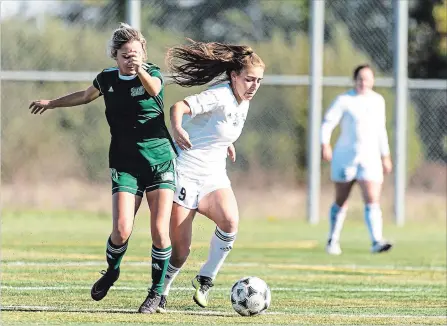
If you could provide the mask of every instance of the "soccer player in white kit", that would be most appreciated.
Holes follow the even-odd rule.
[[[176,161],[177,183],[171,217],[170,233],[172,244],[172,254],[165,279],[165,285],[158,311],[165,312],[166,300],[171,285],[190,253],[193,219],[197,212],[207,217],[217,224],[211,240],[208,258],[192,283],[196,290],[193,299],[201,307],[208,307],[208,293],[218,272],[232,248],[237,234],[239,218],[237,203],[226,170],[226,158],[228,157],[234,162],[236,158],[234,143],[241,134],[248,113],[249,103],[260,86],[265,66],[260,57],[248,46],[222,44],[217,42],[205,43],[192,41],[189,45],[178,46],[170,49],[167,55],[167,62],[176,84],[186,87],[206,84],[217,80],[221,82],[198,94],[187,97],[171,107],[171,123],[175,142],[179,153]]]
[[[322,158],[326,161],[331,161],[331,179],[335,184],[335,201],[330,209],[330,231],[326,250],[329,254],[338,255],[342,252],[339,244],[340,236],[347,210],[347,200],[353,185],[357,181],[361,189],[365,205],[364,216],[372,243],[371,252],[376,253],[385,252],[391,249],[392,244],[384,240],[382,234],[382,213],[379,203],[384,173],[389,174],[392,169],[392,164],[386,128],[385,105],[384,97],[372,90],[374,83],[374,73],[369,65],[362,65],[355,68],[354,73],[355,88],[338,96],[326,112],[321,128]],[[330,143],[331,134],[333,130],[340,122],[341,132],[333,152]]]

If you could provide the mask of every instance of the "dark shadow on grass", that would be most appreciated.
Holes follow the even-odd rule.
[[[75,313],[111,313],[134,314],[139,314],[137,310],[129,309],[118,308],[106,309],[84,308],[55,307],[33,306],[1,306],[0,311],[7,311],[30,312],[52,312]],[[206,311],[176,310],[169,310],[168,313],[179,313],[189,315],[214,316],[212,317],[238,317],[238,315],[228,313],[212,311]]]

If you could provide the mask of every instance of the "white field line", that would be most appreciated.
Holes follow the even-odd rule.
[[[54,312],[74,312],[97,313],[137,313],[136,309],[113,308],[105,309],[79,308],[43,306],[13,305],[0,306],[2,311],[34,311],[39,312],[43,311]],[[329,313],[297,313],[275,312],[266,312],[263,314],[270,315],[306,316],[318,316],[349,317],[356,318],[360,317],[365,318],[399,318],[403,319],[428,318],[445,319],[447,316],[437,315],[425,315],[421,316],[417,315],[404,315],[382,314],[361,314],[355,313],[351,314]],[[196,315],[209,315],[214,316],[237,317],[237,313],[231,313],[215,311],[195,311],[173,310],[168,310],[168,313],[174,313]]]
[[[225,263],[226,266],[243,267],[249,267],[282,268],[312,269],[316,270],[320,269],[327,270],[331,268],[335,269],[339,268],[342,269],[346,269],[354,271],[359,270],[386,270],[409,271],[440,271],[445,272],[447,271],[447,267],[441,266],[411,266],[389,265],[358,265],[354,264],[344,265],[329,264],[325,265],[299,264],[263,263]],[[46,262],[18,261],[3,261],[1,265],[8,266],[33,266],[52,267],[75,266],[79,267],[92,266],[104,266],[106,265],[105,261],[68,261]],[[122,264],[129,266],[150,266],[150,262],[125,262]]]
[[[433,289],[425,287],[415,288],[391,288],[369,287],[358,287],[336,288],[309,288],[287,287],[274,287],[270,289],[273,292],[311,292],[309,293],[318,292],[344,292],[348,293],[363,292],[369,293],[370,292],[400,293],[411,292],[429,292],[433,290],[438,291],[438,289]],[[62,291],[85,290],[90,290],[92,286],[17,286],[1,285],[0,290],[19,291]],[[116,291],[143,291],[147,290],[147,287],[114,286],[111,290]],[[193,287],[174,287],[170,290],[177,291],[193,291]],[[213,291],[224,292],[229,292],[230,288],[213,288]]]

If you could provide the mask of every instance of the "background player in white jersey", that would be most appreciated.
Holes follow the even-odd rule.
[[[357,181],[361,189],[365,205],[364,215],[372,243],[371,252],[375,253],[388,251],[392,246],[389,242],[385,241],[382,236],[382,213],[379,203],[384,173],[389,174],[392,169],[386,126],[385,107],[384,97],[372,90],[374,83],[374,73],[369,65],[362,65],[355,68],[354,73],[355,88],[337,97],[325,114],[321,129],[322,157],[325,161],[331,161],[331,179],[335,184],[335,201],[330,210],[330,231],[326,251],[330,254],[338,255],[342,252],[339,244],[340,236],[347,209],[347,200],[353,185]],[[333,130],[340,122],[341,132],[333,152],[330,143],[331,134]]]
[[[208,259],[192,282],[196,290],[193,299],[200,307],[208,306],[208,293],[219,270],[233,246],[238,228],[239,216],[237,204],[226,170],[226,159],[228,155],[234,163],[236,156],[234,143],[240,135],[246,119],[250,101],[258,89],[262,80],[265,66],[262,60],[250,47],[217,43],[192,42],[191,44],[172,48],[168,51],[167,62],[176,84],[187,87],[206,84],[215,80],[222,82],[198,94],[186,97],[183,101],[177,102],[171,109],[171,119],[173,134],[179,153],[176,161],[177,183],[171,217],[170,235],[173,249],[165,280],[165,286],[158,312],[164,312],[168,293],[171,285],[190,253],[193,220],[197,211],[216,223],[216,228],[211,240]]]

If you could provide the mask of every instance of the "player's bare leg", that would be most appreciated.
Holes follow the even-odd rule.
[[[196,277],[193,281],[193,285],[196,289],[193,299],[199,306],[204,307],[208,306],[209,300],[209,291],[213,286],[213,282],[217,274],[229,253],[232,249],[238,229],[239,217],[237,202],[231,187],[214,191],[206,195],[199,203],[198,211],[216,223],[216,228],[211,240],[209,255],[207,260]]]
[[[125,192],[117,192],[112,195],[113,211],[113,225],[112,232],[108,240],[106,252],[107,261],[109,266],[107,271],[102,271],[103,276],[94,284],[91,290],[91,297],[96,301],[102,300],[107,294],[110,288],[119,277],[120,271],[120,263],[127,249],[127,244],[133,228],[134,218],[143,198],[140,196]]]
[[[387,252],[392,248],[392,244],[383,239],[383,223],[382,212],[380,206],[380,198],[382,186],[382,183],[370,181],[362,180],[358,182],[361,188],[365,206],[365,210],[364,214],[365,220],[372,243],[371,252],[376,253]]]
[[[152,283],[147,297],[140,307],[139,312],[148,314],[155,313],[160,302],[164,281],[172,250],[169,234],[169,224],[171,213],[173,198],[174,193],[172,189],[167,189],[163,188],[146,192],[146,195],[151,214],[151,234],[153,243],[151,252],[152,260]]]
[[[164,286],[157,312],[162,313],[166,313],[167,299],[172,284],[189,256],[192,237],[192,225],[196,212],[196,210],[186,208],[174,202],[172,209],[170,225],[170,235],[172,246],[172,252],[166,275],[165,274]]]
[[[342,252],[340,246],[340,236],[344,221],[346,216],[347,206],[347,202],[353,186],[356,181],[352,181],[348,182],[335,182],[335,201],[330,209],[330,214],[329,218],[330,224],[330,228],[327,245],[326,246],[326,252],[333,255],[340,255]]]

